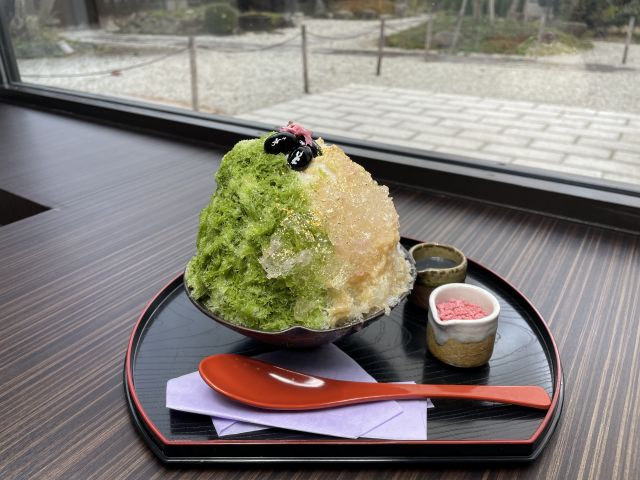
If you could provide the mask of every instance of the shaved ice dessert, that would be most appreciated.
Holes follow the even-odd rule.
[[[296,124],[291,124],[277,133],[268,134],[258,139],[240,141],[224,157],[216,175],[217,189],[200,215],[196,254],[187,265],[185,277],[191,296],[228,322],[263,331],[281,331],[296,325],[321,330],[360,321],[368,313],[384,309],[387,313],[412,286],[411,266],[399,246],[398,216],[387,188],[376,183],[365,169],[352,161],[339,147],[314,141],[308,131]]]

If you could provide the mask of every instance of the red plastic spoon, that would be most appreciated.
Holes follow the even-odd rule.
[[[204,358],[199,366],[200,375],[207,384],[220,393],[239,402],[266,409],[285,410],[309,410],[381,400],[423,398],[455,398],[481,400],[519,405],[541,409],[549,409],[551,399],[543,388],[536,386],[447,385],[426,385],[373,383],[342,381],[312,376],[285,369],[271,364],[234,354],[220,354]]]

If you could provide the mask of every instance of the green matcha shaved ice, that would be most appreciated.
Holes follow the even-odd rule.
[[[266,136],[259,139],[242,141],[226,154],[216,175],[217,189],[200,215],[200,226],[197,238],[197,253],[188,264],[185,277],[192,296],[205,304],[208,309],[230,322],[265,331],[279,331],[297,324],[315,329],[328,329],[326,277],[333,250],[326,233],[310,213],[309,200],[295,172],[288,167],[284,154],[266,154],[263,147]]]

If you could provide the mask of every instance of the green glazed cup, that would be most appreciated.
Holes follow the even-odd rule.
[[[429,296],[434,289],[442,285],[450,283],[463,283],[466,277],[467,269],[467,260],[464,254],[458,249],[449,245],[434,243],[421,243],[412,247],[408,252],[416,262],[417,276],[414,286],[409,298],[412,303],[426,310],[429,308]],[[447,268],[428,266],[421,269],[420,264],[432,258],[443,259],[452,265]]]

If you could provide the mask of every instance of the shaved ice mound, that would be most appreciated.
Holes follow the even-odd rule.
[[[302,138],[296,152],[304,150],[303,154],[266,153],[265,137],[240,142],[226,154],[216,175],[217,187],[209,203],[201,213],[196,254],[187,265],[185,280],[192,296],[226,321],[250,328],[266,331],[281,331],[296,325],[321,330],[359,321],[370,312],[384,309],[387,313],[412,286],[411,266],[400,249],[398,216],[387,188],[376,183],[365,169],[355,163],[337,146],[327,146],[320,139],[306,150]]]

